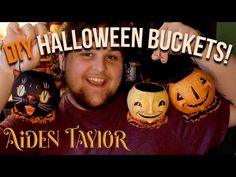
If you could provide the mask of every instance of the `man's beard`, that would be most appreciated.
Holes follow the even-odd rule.
[[[81,90],[77,93],[73,92],[74,91],[69,90],[70,93],[76,103],[82,107],[87,110],[97,110],[105,106],[106,105],[112,101],[115,96],[117,94],[115,94],[111,92],[110,91],[106,92],[106,96],[104,100],[101,104],[95,105],[93,103],[86,94],[83,90]]]

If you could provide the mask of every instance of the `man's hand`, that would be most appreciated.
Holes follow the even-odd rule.
[[[0,62],[0,68],[10,70],[16,69],[22,71],[30,70],[34,68],[39,64],[41,56],[40,55],[36,38],[38,35],[43,36],[47,31],[47,30],[46,26],[42,23],[38,23],[34,26],[31,25],[33,24],[28,23],[24,25],[24,26],[20,28],[18,23],[13,22],[15,23],[9,23],[8,27],[7,28],[7,35],[5,41],[4,39],[4,44],[11,43],[12,43],[22,38],[25,42],[30,36],[31,40],[31,58],[29,59],[27,55],[25,50],[21,53],[23,53],[23,61],[18,60],[16,63],[9,65],[5,54],[5,52],[2,48],[2,54]]]
[[[174,32],[179,32],[183,34],[184,35],[185,33],[189,34],[189,36],[193,35],[197,36],[201,34],[200,33],[199,31],[192,28],[183,24],[184,23],[176,22],[166,22],[160,27],[159,31],[163,30],[168,31],[168,30]],[[168,55],[173,53],[170,50],[166,51],[161,51],[160,48],[157,48],[153,53],[151,57],[152,57],[153,60],[159,60],[159,58],[162,63],[166,63],[168,60]],[[177,40],[176,43],[176,45],[181,45],[182,47],[182,42],[181,40]],[[166,34],[165,32],[164,43],[165,44],[166,42]],[[195,45],[192,45],[192,49],[193,47]]]

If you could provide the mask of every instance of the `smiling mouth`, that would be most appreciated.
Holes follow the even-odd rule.
[[[97,77],[88,77],[87,80],[90,84],[97,86],[103,86],[105,82],[105,79]]]
[[[207,100],[209,93],[209,89],[207,93],[207,94],[204,100],[197,104],[191,105],[186,105],[190,107],[195,107],[200,106]]]
[[[150,116],[144,115],[140,113],[137,113],[142,117],[151,119],[149,118],[155,118],[161,115],[163,113],[157,114],[159,115]]]

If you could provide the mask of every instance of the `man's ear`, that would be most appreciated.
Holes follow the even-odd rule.
[[[13,71],[14,79],[17,79],[22,73],[22,72],[15,69]]]
[[[64,71],[64,57],[65,57],[64,53],[60,53],[58,57],[59,61],[59,66],[60,70]]]

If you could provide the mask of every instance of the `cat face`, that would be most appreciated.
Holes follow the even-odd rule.
[[[32,71],[27,71],[23,73],[18,77],[17,77],[14,83],[12,91],[12,97],[15,104],[16,109],[20,112],[24,113],[25,114],[29,117],[34,116],[45,116],[51,112],[57,106],[60,96],[59,89],[56,88],[54,81],[51,75],[42,72]]]

